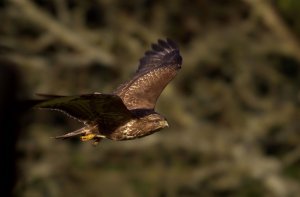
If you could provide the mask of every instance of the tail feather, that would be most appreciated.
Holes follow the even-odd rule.
[[[84,128],[81,128],[75,131],[67,133],[63,135],[53,137],[56,139],[66,139],[72,137],[85,135],[91,130],[86,127],[82,127]]]

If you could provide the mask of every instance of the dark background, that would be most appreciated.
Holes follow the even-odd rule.
[[[300,0],[169,0],[165,1],[137,0],[130,1],[104,0],[8,0],[0,2],[0,77],[1,165],[3,189],[17,196],[28,197],[51,196],[292,196],[298,196],[300,192],[300,66]],[[167,37],[172,38],[180,47],[183,58],[182,70],[162,94],[156,109],[167,117],[171,127],[160,132],[139,140],[119,142],[104,140],[97,148],[88,143],[82,143],[77,139],[58,141],[49,138],[79,128],[80,124],[58,113],[32,110],[25,113],[24,108],[19,106],[19,100],[35,97],[35,93],[44,93],[70,95],[97,92],[108,93],[131,76],[137,67],[138,60],[154,41]]]

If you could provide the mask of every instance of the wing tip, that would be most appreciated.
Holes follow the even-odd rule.
[[[140,64],[141,68],[146,64],[150,63],[159,64],[167,64],[169,63],[176,64],[180,67],[182,63],[182,58],[180,54],[178,46],[172,39],[168,38],[164,39],[158,39],[157,43],[153,43],[151,46],[151,50],[146,51],[144,55],[140,60]]]
[[[158,39],[157,42],[158,43],[154,43],[150,46],[152,46],[152,50],[160,52],[161,51],[168,50],[166,49],[173,50],[179,50],[178,47],[178,46],[172,39],[168,38],[164,39],[166,40],[162,39]]]

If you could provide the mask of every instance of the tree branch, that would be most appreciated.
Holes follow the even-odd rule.
[[[12,0],[11,2],[16,6],[17,6],[27,19],[46,30],[50,33],[54,35],[56,38],[80,52],[91,61],[98,61],[102,63],[107,66],[112,66],[114,62],[114,58],[111,54],[96,47],[91,44],[88,40],[84,38],[78,33],[71,30],[67,28],[52,18],[48,15],[39,10],[34,4],[27,0]]]

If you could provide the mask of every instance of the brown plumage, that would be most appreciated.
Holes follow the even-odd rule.
[[[102,138],[107,138],[113,140],[127,140],[142,137],[153,133],[168,126],[166,119],[154,110],[156,102],[161,93],[168,83],[174,78],[181,67],[182,61],[177,45],[172,41],[168,39],[166,40],[158,40],[158,43],[152,45],[152,50],[146,52],[144,56],[140,61],[138,68],[132,79],[119,86],[112,94],[104,94],[98,93],[75,96],[40,95],[49,99],[36,105],[37,108],[45,108],[60,111],[84,123],[84,127],[76,131],[68,133],[64,135],[55,137],[63,139],[75,136],[81,136],[81,140],[84,141],[93,139],[96,145]]]

